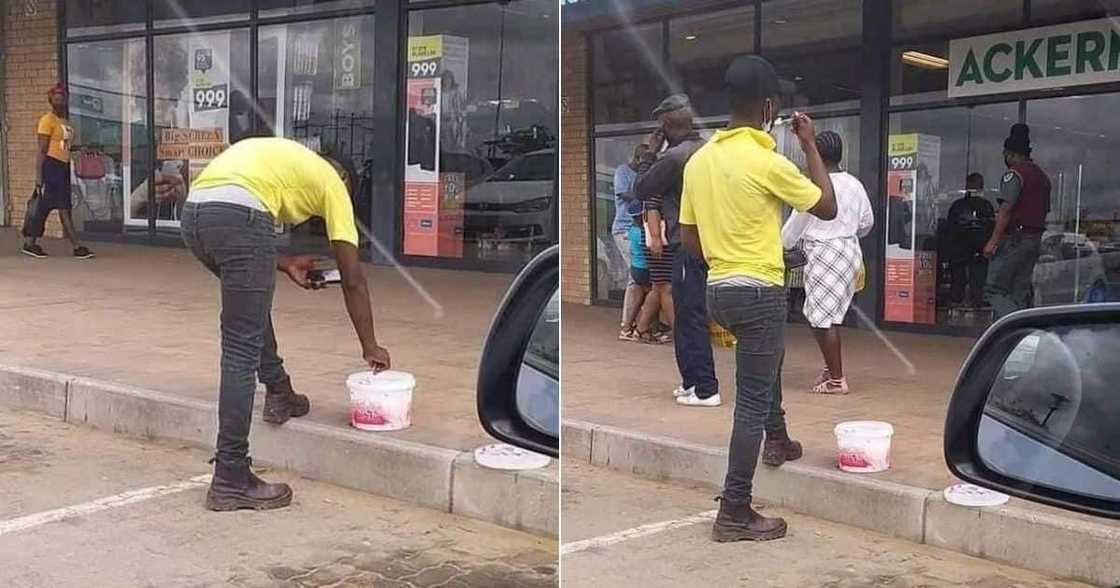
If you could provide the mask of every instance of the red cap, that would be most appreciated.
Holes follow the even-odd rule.
[[[48,97],[51,97],[57,94],[67,94],[66,86],[61,83],[57,83],[49,89],[47,93]]]

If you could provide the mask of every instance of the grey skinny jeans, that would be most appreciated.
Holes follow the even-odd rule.
[[[764,433],[784,437],[786,425],[781,392],[781,372],[784,359],[787,310],[787,292],[783,287],[753,287],[725,285],[707,288],[708,309],[712,318],[736,337],[736,396],[728,464],[723,496],[729,502],[749,502],[752,497],[752,485]]]
[[[233,204],[210,202],[199,204],[187,202],[183,210],[181,229],[184,241],[198,260],[221,280],[221,347],[217,450],[216,459],[224,464],[237,465],[246,462],[249,451],[249,436],[257,378],[264,384],[277,384],[288,378],[278,353],[271,317],[271,309],[276,280],[277,251],[273,217],[268,213]]]

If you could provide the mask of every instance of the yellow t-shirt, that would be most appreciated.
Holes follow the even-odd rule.
[[[348,190],[333,166],[313,151],[294,141],[270,137],[244,139],[232,145],[209,163],[192,183],[191,190],[230,185],[238,186],[254,194],[274,217],[284,223],[296,225],[316,216],[324,219],[329,240],[345,242],[358,246],[358,235]]]
[[[70,162],[70,149],[73,136],[73,130],[67,119],[59,117],[51,111],[40,118],[37,127],[37,135],[48,136],[50,140],[47,155],[57,160],[64,162]]]
[[[750,277],[776,285],[784,285],[784,262],[780,233],[783,202],[802,212],[815,206],[821,197],[821,190],[801,173],[793,163],[775,151],[776,143],[769,134],[749,127],[718,131],[711,140],[694,154],[685,167],[679,223],[697,227],[709,270],[709,282],[736,276]]]

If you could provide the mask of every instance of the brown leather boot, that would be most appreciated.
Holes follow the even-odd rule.
[[[206,508],[213,511],[232,511],[240,509],[268,510],[286,507],[291,503],[293,494],[290,487],[283,483],[267,483],[255,475],[250,469],[251,461],[247,460],[244,464],[233,465],[216,462],[213,476],[206,500]]]
[[[782,430],[771,434],[767,434],[764,442],[762,460],[766,466],[778,467],[789,461],[795,461],[801,458],[803,454],[803,448],[800,442],[790,439],[786,431]]]
[[[782,518],[770,518],[762,516],[752,508],[749,501],[738,503],[733,503],[719,496],[720,508],[713,526],[712,539],[717,542],[747,541],[766,541],[779,539],[785,537],[787,530],[787,524]]]
[[[292,387],[290,378],[286,378],[283,382],[266,386],[266,394],[263,415],[264,422],[275,424],[282,424],[292,417],[301,417],[307,415],[310,409],[310,403],[307,396],[296,393]]]

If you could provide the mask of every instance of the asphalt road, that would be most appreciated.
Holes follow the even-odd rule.
[[[0,411],[0,586],[17,588],[60,587],[346,586],[409,587],[539,587],[558,585],[557,543],[500,527],[304,479],[285,471],[265,472],[265,478],[292,483],[296,494],[291,508],[267,512],[208,513],[203,507],[208,454],[191,449],[127,438],[74,426],[37,415]]]
[[[777,542],[716,544],[710,541],[711,514],[716,507],[713,491],[644,480],[583,464],[565,463],[562,473],[562,562],[564,587],[638,586],[645,588],[700,586],[875,588],[961,587],[982,588],[1048,588],[1086,586],[1078,583],[1059,581],[1034,573],[853,528],[781,512],[791,526],[788,537]],[[776,511],[765,509],[772,517]]]

